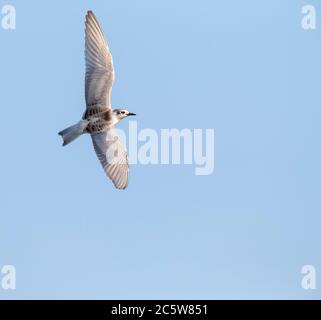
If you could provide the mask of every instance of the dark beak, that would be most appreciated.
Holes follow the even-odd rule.
[[[136,116],[136,114],[134,113],[129,112],[127,115],[128,116]]]

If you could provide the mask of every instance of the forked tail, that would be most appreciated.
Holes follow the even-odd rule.
[[[63,130],[58,133],[62,137],[63,141],[63,146],[67,145],[68,144],[77,138],[84,133],[85,128],[86,129],[88,123],[89,122],[85,120],[81,120],[81,121],[74,125],[67,128]]]

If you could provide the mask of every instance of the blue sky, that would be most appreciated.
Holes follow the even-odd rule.
[[[2,149],[0,178],[0,265],[13,264],[17,271],[17,289],[13,291],[0,290],[0,299],[24,298],[61,299],[236,299],[240,298],[319,299],[321,283],[317,276],[317,289],[308,291],[301,289],[301,267],[311,263],[321,274],[321,198],[321,145],[320,141],[321,91],[321,30],[306,31],[301,28],[301,7],[313,3],[321,16],[321,4],[317,1],[270,0],[266,1],[168,1],[84,1],[80,3],[60,1],[0,1],[0,7],[10,2],[17,9],[17,26],[15,31],[0,30],[1,55],[0,68],[2,119],[0,128]],[[88,9],[93,9],[100,23],[113,53],[116,75],[112,96],[113,106],[123,106],[136,114],[139,128],[215,128],[215,172],[209,176],[196,176],[191,165],[132,165],[129,188],[124,191],[115,190],[103,173],[87,135],[63,149],[57,132],[80,119],[84,108],[84,17]],[[129,124],[125,121],[119,126],[126,130]]]

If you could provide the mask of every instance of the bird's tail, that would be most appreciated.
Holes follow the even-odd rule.
[[[68,144],[77,138],[84,133],[85,128],[86,129],[88,122],[87,120],[81,120],[81,121],[74,125],[67,128],[63,130],[58,133],[62,137],[63,141],[63,146],[67,145]]]

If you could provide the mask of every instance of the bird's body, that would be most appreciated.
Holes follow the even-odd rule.
[[[59,132],[64,141],[63,145],[67,145],[81,135],[87,133],[91,135],[95,151],[106,173],[112,180],[116,188],[123,189],[127,188],[129,166],[126,152],[118,138],[117,134],[113,128],[119,121],[128,116],[136,114],[131,113],[124,109],[111,109],[110,98],[111,90],[114,78],[114,71],[112,57],[109,49],[97,20],[92,12],[88,11],[85,24],[85,49],[86,67],[85,86],[86,108],[82,118],[78,123]]]
[[[87,120],[88,124],[86,128],[86,133],[101,133],[115,125],[115,124],[112,118],[112,111],[108,110],[109,111],[104,111],[100,108],[102,107],[98,107],[90,110],[86,110],[83,117],[83,120]]]

